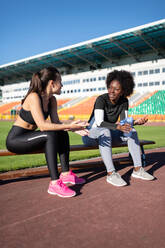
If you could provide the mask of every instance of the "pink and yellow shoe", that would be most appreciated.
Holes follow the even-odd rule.
[[[61,179],[58,179],[56,183],[54,184],[51,183],[53,182],[50,182],[48,190],[48,193],[53,195],[57,195],[61,197],[72,197],[76,195],[76,192],[67,187],[62,181]]]
[[[76,174],[75,174],[71,171],[69,171],[69,173],[65,175],[64,176],[61,172],[60,178],[64,184],[65,183],[78,184],[82,184],[86,182],[85,179],[77,177]]]

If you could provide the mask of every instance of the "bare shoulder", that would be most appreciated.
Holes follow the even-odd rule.
[[[29,100],[36,100],[40,99],[37,93],[35,92],[33,92],[28,95]]]
[[[40,104],[40,99],[37,93],[33,92],[29,94],[25,100],[24,104],[23,102],[23,107],[28,110],[32,109],[31,108],[31,106],[33,106],[37,104]]]
[[[41,102],[39,95],[35,92],[33,92],[29,94],[27,98],[28,105],[30,102],[30,105],[35,104],[40,104],[40,100]]]

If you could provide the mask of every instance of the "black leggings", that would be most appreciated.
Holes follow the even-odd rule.
[[[69,136],[67,132],[65,131],[33,131],[16,126],[13,126],[10,131],[7,137],[6,142],[7,149],[12,152],[21,154],[25,154],[31,152],[36,151],[40,149],[44,149],[45,153],[46,160],[48,165],[49,172],[52,180],[55,180],[59,178],[57,163],[57,153],[59,153],[60,162],[61,162],[62,171],[65,172],[69,170],[69,152],[70,148],[69,141]]]

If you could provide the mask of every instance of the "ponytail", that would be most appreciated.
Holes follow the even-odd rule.
[[[21,100],[21,104],[23,104],[25,100],[30,93],[35,92],[39,95],[43,94],[42,93],[46,88],[48,84],[49,80],[53,80],[56,81],[57,77],[57,76],[59,73],[59,72],[56,68],[52,67],[48,67],[48,68],[43,69],[39,72],[33,74],[31,80],[29,89],[26,95],[22,101]]]

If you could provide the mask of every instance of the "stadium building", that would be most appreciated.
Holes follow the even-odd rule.
[[[83,42],[70,46],[48,52],[0,66],[0,79],[1,101],[3,104],[12,103],[11,109],[19,109],[20,102],[27,92],[32,74],[40,70],[45,67],[54,66],[58,68],[61,73],[63,86],[62,93],[58,98],[59,102],[59,113],[65,120],[72,114],[79,117],[73,110],[77,105],[84,104],[87,111],[84,113],[85,119],[88,115],[97,96],[106,92],[105,80],[108,73],[114,69],[121,70],[127,70],[131,72],[135,80],[135,89],[134,93],[129,99],[131,108],[130,113],[136,115],[148,113],[157,117],[152,118],[164,120],[165,110],[165,46],[165,19],[159,21],[147,24],[101,37]],[[0,115],[9,113],[9,108],[2,112],[0,107]],[[159,102],[159,108],[154,106]],[[88,110],[87,106],[92,106]]]

